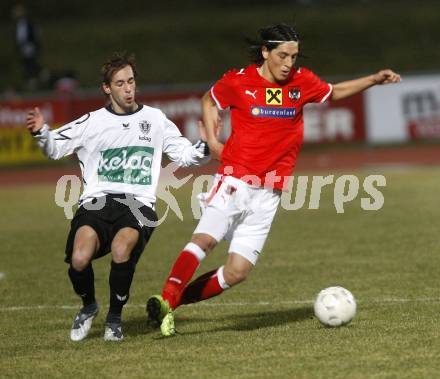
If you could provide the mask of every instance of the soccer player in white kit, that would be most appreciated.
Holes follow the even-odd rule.
[[[136,265],[154,229],[157,216],[155,210],[156,194],[163,153],[180,166],[200,165],[209,160],[209,149],[204,141],[199,141],[194,145],[181,135],[177,127],[158,109],[137,103],[135,99],[136,85],[136,64],[133,56],[116,54],[102,66],[103,83],[102,89],[110,101],[107,106],[87,114],[55,130],[50,130],[38,108],[30,111],[27,117],[27,127],[37,140],[39,146],[50,159],[58,159],[71,154],[76,154],[82,171],[83,187],[78,209],[71,223],[71,227],[66,246],[66,261],[69,265],[68,274],[75,292],[81,297],[83,305],[74,319],[70,334],[71,341],[80,341],[87,336],[99,309],[95,296],[92,260],[112,252],[112,259],[109,277],[110,293],[110,304],[106,319],[104,339],[108,341],[119,341],[123,339],[121,320],[122,309],[128,300],[130,288]]]
[[[190,241],[179,254],[163,287],[162,295],[152,296],[147,303],[147,310],[150,323],[160,325],[162,334],[168,336],[175,334],[173,310],[181,305],[200,301],[219,295],[225,290],[245,280],[260,256],[280,200],[280,194],[293,170],[303,139],[303,106],[309,103],[318,103],[346,98],[377,84],[398,83],[401,76],[388,69],[361,78],[338,83],[333,85],[322,80],[308,68],[295,66],[299,52],[299,37],[295,29],[289,25],[279,24],[260,29],[258,39],[249,46],[254,63],[240,70],[234,69],[226,73],[202,98],[203,119],[207,134],[207,141],[212,153],[220,158],[221,164],[217,174],[218,178],[206,200],[206,208]],[[222,239],[231,241],[225,265],[190,281],[199,264]],[[224,145],[218,141],[215,133],[219,110],[230,108],[232,133]]]

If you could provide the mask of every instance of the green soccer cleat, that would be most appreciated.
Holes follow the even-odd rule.
[[[166,337],[173,336],[176,332],[175,328],[173,311],[170,309],[169,311],[163,319],[160,327],[162,335]]]
[[[159,328],[161,325],[163,320],[170,310],[169,305],[167,301],[163,299],[161,295],[152,295],[148,300],[146,305],[147,317],[147,322],[149,327],[155,328]]]

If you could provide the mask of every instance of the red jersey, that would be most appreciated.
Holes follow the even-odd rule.
[[[219,173],[223,175],[231,175],[255,185],[255,180],[248,180],[252,177],[258,177],[258,184],[279,189],[283,188],[284,178],[291,175],[296,162],[297,156],[303,141],[303,107],[306,103],[327,101],[332,91],[332,86],[322,80],[311,71],[305,68],[293,69],[287,81],[284,85],[269,82],[260,75],[257,70],[257,65],[253,64],[244,69],[228,71],[211,89],[211,96],[219,109],[231,108],[231,134],[226,142],[222,153]]]

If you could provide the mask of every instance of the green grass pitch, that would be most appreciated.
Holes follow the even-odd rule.
[[[190,184],[174,193],[183,209],[184,223],[172,214],[155,232],[137,268],[128,305],[123,314],[125,340],[120,344],[103,342],[103,326],[108,300],[108,282],[109,256],[94,262],[97,297],[103,307],[87,340],[76,344],[69,340],[69,329],[79,303],[70,286],[62,256],[69,225],[62,210],[54,204],[55,186],[41,185],[0,188],[0,378],[32,377],[99,377],[138,378],[142,377],[217,378],[437,378],[440,371],[439,285],[440,267],[440,168],[404,170],[398,169],[364,171],[355,173],[362,178],[369,174],[384,174],[388,185],[382,189],[385,199],[384,207],[380,211],[364,212],[360,206],[360,195],[346,207],[344,214],[337,214],[333,205],[333,185],[323,191],[319,210],[279,211],[261,259],[248,281],[210,301],[180,308],[176,314],[177,337],[166,339],[146,328],[145,303],[148,296],[159,291],[177,254],[188,240],[195,225],[190,210]],[[358,314],[349,326],[333,329],[323,328],[313,316],[312,302],[319,289],[336,284],[349,288],[358,300]],[[198,273],[218,266],[224,261],[226,245],[222,244],[203,263]]]

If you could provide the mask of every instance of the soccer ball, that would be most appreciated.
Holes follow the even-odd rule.
[[[324,326],[335,327],[348,324],[354,317],[356,313],[356,302],[351,292],[343,287],[337,286],[326,288],[319,292],[314,304],[314,312],[316,317]]]

